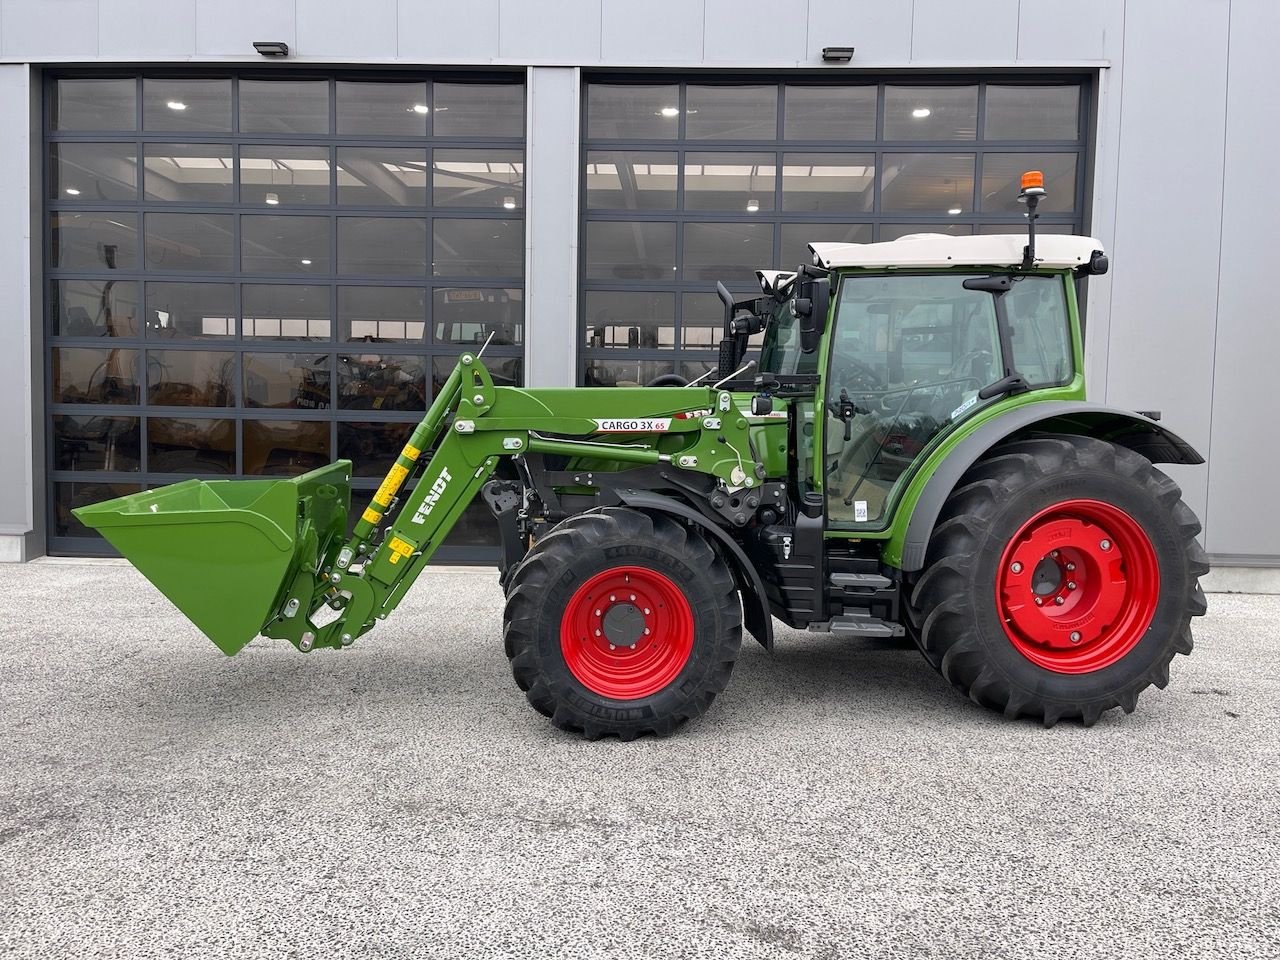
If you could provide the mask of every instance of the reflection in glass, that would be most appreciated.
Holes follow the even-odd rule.
[[[137,335],[138,297],[137,286],[133,281],[51,280],[50,318],[52,334],[61,336],[84,337],[132,337]]]
[[[680,113],[678,84],[616,84],[593,82],[587,86],[587,139],[675,139],[678,135]]]
[[[98,416],[93,415],[54,415],[53,420],[53,464],[55,470],[78,471],[137,471],[140,467],[140,420],[136,417]]]
[[[328,339],[331,331],[330,314],[330,291],[328,287],[303,284],[244,284],[241,289],[242,307],[242,331],[245,338],[300,340]]]
[[[382,478],[394,462],[416,424],[415,421],[402,423],[372,422],[338,422],[337,427],[337,459],[350,459],[353,463],[353,476]]]
[[[656,377],[677,372],[677,365],[674,359],[654,360],[629,359],[620,355],[617,359],[587,359],[584,364],[584,386],[613,386],[628,387],[645,386]]]
[[[145,149],[145,199],[176,202],[230,202],[233,198],[232,153],[230,144],[146,144]]]
[[[773,227],[768,224],[734,223],[686,223],[684,227],[684,260],[682,276],[686,280],[722,280],[727,284],[747,282],[755,283],[754,271],[762,265],[773,262],[772,247]]]
[[[493,347],[523,344],[524,291],[519,288],[437,288],[433,294],[432,316],[435,343],[483,344],[487,341]]]
[[[149,350],[146,356],[147,382],[147,403],[159,406],[189,406],[222,407],[235,406],[235,387],[234,354],[227,352],[215,352],[180,350]]]
[[[148,468],[150,472],[189,474],[230,474],[235,472],[235,421],[227,419],[213,419],[148,417],[146,423]]]
[[[704,153],[690,152],[684,156],[685,209],[753,213],[773,210],[776,173],[776,155],[771,153]]]
[[[873,209],[875,175],[874,154],[816,153],[786,153],[784,157],[782,175],[783,211],[819,213],[868,212]]]
[[[776,85],[709,85],[689,84],[686,91],[687,101],[686,134],[687,139],[772,140],[777,138],[777,112],[778,90]]]
[[[50,171],[48,191],[49,199],[79,201],[134,201],[137,197],[137,147],[131,143],[51,143],[50,148]]]
[[[241,202],[248,203],[273,205],[312,204],[327,204],[330,200],[330,170],[329,149],[325,147],[291,146],[260,146],[246,145],[241,147],[240,156]]]
[[[330,451],[330,424],[323,421],[255,420],[246,420],[243,424],[243,472],[249,475],[295,476],[328,464],[331,460]]]
[[[213,337],[229,337],[235,335],[235,288],[229,283],[147,282],[146,287],[146,336],[156,339],[197,339]]]
[[[324,134],[329,132],[328,80],[259,80],[241,79],[239,85],[240,132],[245,133],[278,135],[301,134]]]
[[[481,207],[515,210],[524,206],[524,169],[523,152],[518,150],[495,150],[476,148],[464,150],[438,149],[432,154],[432,195],[435,206]]]
[[[307,216],[246,215],[241,217],[242,270],[247,273],[306,274],[328,273],[330,257],[330,234],[328,218]]]
[[[131,404],[138,403],[139,393],[137,378],[137,350],[82,348],[52,348],[51,353],[51,400],[56,403]]]
[[[884,168],[881,192],[881,208],[887,212],[922,213],[951,216],[972,212],[974,177],[974,156],[970,154],[918,154],[888,153],[883,155]]]
[[[670,210],[676,207],[679,168],[676,153],[629,151],[589,151],[585,171],[586,200],[589,209]]]
[[[784,138],[788,140],[823,140],[842,141],[875,140],[877,87],[873,85],[812,86],[787,84],[784,93]]]
[[[466,276],[519,277],[523,275],[524,259],[524,241],[523,220],[476,219],[450,219],[436,218],[433,222],[433,273],[437,276]]]
[[[338,272],[346,275],[397,276],[425,276],[427,264],[427,236],[425,219],[411,218],[340,217],[338,221]]]
[[[670,280],[674,278],[675,265],[675,225],[671,223],[647,222],[598,222],[586,222],[582,251],[585,258],[585,270],[587,279],[648,280]]]
[[[525,133],[524,109],[525,89],[522,83],[446,82],[436,81],[433,87],[434,103],[432,121],[434,135],[438,137],[523,137]]]
[[[338,288],[339,339],[350,342],[423,341],[425,333],[426,293],[422,288],[377,286],[344,286]]]
[[[884,138],[890,140],[975,140],[977,133],[977,115],[978,89],[976,85],[956,86],[902,86],[888,85],[885,89]]]
[[[839,224],[825,223],[789,223],[782,225],[780,266],[784,269],[793,270],[800,264],[811,264],[812,256],[807,245],[812,242],[872,243],[873,228],[870,223]]]
[[[498,547],[498,535],[493,516],[482,503],[472,502],[464,511],[462,515],[446,536],[442,546],[449,547]]]
[[[337,84],[337,132],[342,135],[392,136],[406,138],[420,138],[425,136],[427,131],[428,103],[425,83],[420,81],[351,81],[339,80]]]
[[[231,79],[143,78],[143,124],[146,131],[231,132]]]
[[[426,358],[418,356],[352,352],[338,353],[337,361],[338,381],[338,404],[340,409],[369,410],[426,410]]]
[[[723,335],[724,306],[714,292],[686,292],[682,297],[682,309],[680,346],[684,348],[718,350],[719,340]],[[743,299],[749,297],[751,293],[734,290],[735,299]]]
[[[245,353],[243,357],[245,406],[316,410],[331,408],[331,380],[332,358],[327,354],[303,353]]]
[[[522,358],[499,352],[486,352],[484,362],[496,386],[523,386],[523,362]],[[435,357],[432,361],[432,394],[439,392],[450,374],[456,365],[458,356]]]
[[[986,89],[985,138],[995,140],[1075,140],[1079,135],[1079,112],[1080,88],[1076,85],[1010,85],[988,84]]]
[[[973,226],[969,224],[953,222],[949,223],[885,223],[881,225],[879,240],[883,242],[899,239],[906,236],[921,234],[943,234],[953,236],[967,236],[973,234]]]
[[[594,348],[609,347],[655,349],[672,349],[675,343],[675,297],[673,293],[641,292],[587,291],[584,296],[586,327],[585,346]]]
[[[114,79],[60,79],[55,81],[51,107],[51,125],[54,130],[69,131],[99,130],[110,131],[131,131],[136,129],[136,80],[132,78]]]
[[[230,214],[147,213],[145,217],[146,239],[146,267],[152,269],[191,272],[229,272],[234,269],[233,218]]]
[[[981,204],[983,212],[1023,213],[1026,207],[1017,201],[1022,173],[1028,170],[1041,170],[1047,195],[1041,199],[1038,209],[1040,213],[1067,213],[1073,211],[1075,204],[1076,170],[1076,153],[1021,153],[999,154],[987,153],[983,159]]]
[[[55,482],[53,496],[55,509],[54,534],[60,537],[101,538],[99,534],[83,526],[70,511],[77,508],[139,492],[143,488],[138,484],[90,481],[86,482]]]
[[[63,211],[52,213],[50,218],[51,266],[97,270],[112,269],[132,269],[136,266],[138,250],[137,214],[118,212],[75,212]]]
[[[422,206],[426,204],[427,182],[426,164],[427,154],[425,149],[406,149],[382,147],[353,147],[337,149],[337,180],[338,202],[345,205],[366,206]]]

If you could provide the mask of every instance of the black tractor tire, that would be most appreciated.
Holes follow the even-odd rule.
[[[1206,601],[1197,579],[1210,569],[1196,536],[1202,527],[1175,482],[1134,451],[1096,439],[1072,435],[1051,435],[1005,443],[990,451],[964,475],[944,505],[929,543],[924,570],[916,579],[905,609],[910,631],[927,660],[963,695],[1010,718],[1033,717],[1048,727],[1063,719],[1078,719],[1087,727],[1114,706],[1133,713],[1140,694],[1150,686],[1166,687],[1173,656],[1192,652],[1191,618],[1205,614]],[[1063,559],[1072,557],[1093,576],[1094,590],[1119,590],[1124,601],[1077,630],[1052,620],[1059,595],[1069,604],[1089,600],[1090,583],[1077,583]],[[1053,536],[1076,538],[1084,545],[1083,554]],[[1124,538],[1106,539],[1107,522],[1128,535]],[[1009,561],[1009,557],[1042,558],[1033,565]],[[1080,619],[1090,616],[1099,607],[1081,606]],[[1040,551],[1061,541],[1063,550]],[[1044,622],[1038,633],[1023,628]]]
[[[560,728],[592,740],[611,735],[627,741],[646,734],[668,736],[684,723],[703,714],[717,694],[725,690],[741,646],[742,616],[734,579],[725,562],[702,536],[670,517],[623,508],[603,508],[568,518],[538,541],[511,574],[504,617],[504,644],[516,682],[532,706]],[[615,689],[615,681],[632,684],[626,692]]]

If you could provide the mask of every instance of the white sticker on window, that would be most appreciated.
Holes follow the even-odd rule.
[[[868,519],[868,502],[863,500],[858,500],[854,502],[854,516],[855,522],[866,522]]]
[[[978,397],[976,394],[965,401],[961,405],[951,412],[950,419],[955,420],[978,402]]]

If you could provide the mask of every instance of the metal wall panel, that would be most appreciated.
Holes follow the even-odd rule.
[[[71,58],[96,56],[98,52],[98,0],[49,0],[38,4],[25,0],[1,0],[0,5],[0,53],[7,57],[20,58],[37,50],[48,55]]]
[[[1061,4],[1047,3],[1042,0],[1021,0],[1018,12],[1017,57],[1028,60],[1081,59],[1100,60],[1117,56],[1123,36],[1124,4],[1109,0],[1074,0],[1066,10]]]
[[[1280,219],[1280,195],[1263,187],[1272,180],[1275,156],[1280,155],[1280,109],[1273,98],[1258,93],[1275,88],[1275,38],[1280,35],[1280,7],[1271,0],[1233,0],[1231,11],[1227,112],[1225,181],[1222,196],[1221,262],[1217,304],[1217,330],[1212,399],[1212,426],[1207,548],[1215,555],[1256,555],[1280,560],[1280,512],[1275,507],[1276,477],[1280,477],[1279,408],[1275,385],[1277,364],[1280,359],[1280,327],[1275,310],[1276,282],[1268,267],[1274,250],[1273,227]]]
[[[1123,407],[1162,410],[1166,424],[1205,454],[1209,443],[1220,240],[1228,25],[1225,2],[1183,7],[1177,17],[1169,17],[1167,4],[1151,0],[1129,0],[1125,30],[1123,107],[1114,212],[1116,226],[1106,401]],[[1182,484],[1186,501],[1203,518],[1207,507],[1207,469],[1183,467],[1168,471]],[[1172,51],[1196,51],[1195,70]]]
[[[881,0],[809,0],[807,56],[810,61],[819,61],[823,46],[854,46],[856,50],[854,63],[861,65],[887,63],[902,64],[910,60],[912,31],[912,5],[908,3],[886,3]]]
[[[398,56],[403,60],[425,63],[467,60],[481,65],[495,59],[499,56],[499,0],[471,0],[461,3],[451,0],[398,0]]]
[[[704,56],[709,63],[754,61],[767,62],[795,62],[804,59],[807,36],[807,0],[705,0],[704,23],[705,27]]]
[[[578,260],[578,221],[575,214],[578,199],[580,71],[574,68],[536,67],[528,71],[526,207],[541,211],[539,216],[527,220],[525,238],[526,327],[537,335],[526,339],[525,382],[528,386],[562,386],[574,383]]]
[[[912,61],[979,61],[995,64],[1012,62],[1017,56],[1018,25],[1018,0],[966,0],[962,4],[950,0],[913,0]]]
[[[139,59],[145,58],[162,59],[186,58],[195,54],[195,0],[99,0],[98,21],[100,51],[108,51],[108,58]]]
[[[297,47],[294,0],[196,0],[196,53],[202,56],[256,56],[252,46],[253,41],[284,41],[293,49]]]
[[[298,53],[310,57],[324,57],[341,60],[369,59],[373,60],[394,59],[397,53],[396,0],[360,0],[357,7],[328,0],[296,0],[296,23]]]
[[[643,65],[699,61],[703,56],[704,9],[702,0],[648,0],[644,3],[610,3],[604,9],[601,37],[601,59],[605,62]],[[679,23],[681,28],[673,30],[671,25]]]
[[[531,3],[526,0],[500,0],[500,57],[532,61],[568,64],[598,62],[600,55],[601,17],[601,0],[558,0],[554,3]]]

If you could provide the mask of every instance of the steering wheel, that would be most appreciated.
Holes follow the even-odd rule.
[[[679,374],[669,373],[660,375],[654,378],[645,385],[648,387],[683,387],[688,385],[689,380]]]
[[[879,392],[884,390],[885,386],[876,370],[868,364],[855,359],[847,359],[845,363],[845,367],[840,378],[840,385],[851,392]]]

